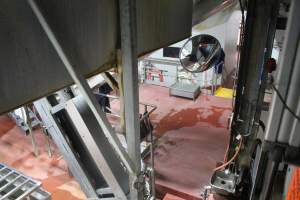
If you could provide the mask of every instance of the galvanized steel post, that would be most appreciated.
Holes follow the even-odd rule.
[[[120,10],[120,16],[121,38],[121,48],[122,52],[121,54],[122,58],[124,95],[125,124],[127,143],[129,156],[133,162],[136,171],[132,174],[130,174],[130,180],[131,184],[130,193],[130,199],[142,199],[141,184],[139,184],[139,176],[141,172],[141,162],[140,139],[139,105],[138,86],[138,77],[137,54],[137,33],[136,10],[136,0],[119,0]]]

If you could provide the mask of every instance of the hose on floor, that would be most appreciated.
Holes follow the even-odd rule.
[[[220,170],[228,165],[234,160],[235,160],[235,159],[239,153],[240,152],[243,140],[243,137],[241,137],[240,142],[238,146],[238,148],[232,158],[227,162],[218,167],[217,167],[214,169],[212,170],[215,171]]]

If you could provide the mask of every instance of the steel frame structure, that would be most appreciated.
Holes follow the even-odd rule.
[[[135,184],[144,181],[140,180],[141,170],[140,130],[139,111],[138,81],[138,70],[137,63],[138,65],[137,54],[137,37],[136,4],[136,0],[125,0],[119,2],[120,10],[121,36],[122,64],[123,68],[122,73],[123,87],[124,95],[123,102],[125,114],[125,130],[128,147],[128,153],[129,157],[133,162],[133,170],[129,172],[130,174],[129,179],[131,187],[130,188],[130,199],[142,199],[142,188],[134,188],[137,187],[142,187],[138,185],[134,186]]]
[[[120,177],[118,172],[115,176],[113,170],[120,165],[116,164],[107,166],[108,165],[106,160],[111,161],[110,157],[115,156],[111,153],[114,152],[107,143],[102,142],[106,139],[103,134],[101,128],[97,128],[97,124],[92,115],[91,111],[79,112],[84,107],[81,95],[72,98],[71,96],[61,95],[62,91],[56,92],[59,97],[59,102],[52,96],[55,100],[50,100],[49,98],[43,98],[34,102],[35,107],[39,114],[46,130],[51,136],[54,141],[57,145],[64,158],[67,162],[71,172],[78,181],[81,187],[89,199],[97,199],[99,196],[114,193],[111,191],[122,191],[118,182],[125,179]],[[72,144],[75,137],[79,138],[83,141],[82,146],[76,146],[80,148],[86,148],[92,154],[98,153],[98,156],[90,159],[97,161],[99,165],[105,165],[106,168],[101,167],[101,172],[105,173],[104,177],[112,187],[97,188],[90,179],[91,174],[91,170],[95,169],[87,165],[81,157],[88,156],[76,151],[76,149]],[[146,143],[146,145],[141,153],[142,159],[144,159],[146,155],[150,155],[151,160],[150,163],[143,166],[143,172],[148,173],[149,183],[152,187],[152,191],[148,191],[147,195],[155,196],[153,162],[153,136],[150,130],[150,143]],[[72,132],[72,137],[64,132],[68,131],[64,129],[58,121],[61,121],[61,116],[63,110],[68,114],[68,121],[76,128]],[[144,107],[145,114],[138,120],[141,121],[146,120],[157,108],[155,105],[144,103],[138,103]],[[106,96],[113,99],[119,99],[119,97],[97,93],[99,95]],[[119,118],[121,117],[118,113],[113,114],[107,113],[107,115],[112,115]],[[97,134],[95,134],[95,128],[98,129]],[[100,149],[95,152],[95,148]],[[124,192],[120,194],[124,196]],[[87,114],[90,117],[86,118]],[[100,136],[103,139],[99,139]],[[92,141],[93,145],[90,144]]]
[[[266,59],[270,58],[270,53],[274,36],[276,20],[271,20],[274,15],[273,11],[275,8],[275,17],[277,13],[279,1],[277,0],[263,0],[265,1],[251,0],[248,4],[244,38],[240,61],[240,67],[238,77],[236,100],[234,108],[234,129],[238,131],[242,135],[247,137],[256,134],[258,125],[257,121],[255,119],[260,118],[257,115],[257,110],[261,110],[262,104],[262,96],[264,96],[264,87],[261,81],[261,75]]]
[[[76,67],[72,66],[68,58],[35,1],[33,0],[27,0],[30,6],[44,31],[74,82],[75,82],[101,128],[109,143],[117,154],[121,161],[120,165],[124,165],[129,175],[130,185],[129,183],[130,192],[129,199],[143,199],[142,189],[143,185],[141,166],[140,141],[139,125],[138,88],[137,48],[136,29],[136,2],[133,0],[128,0],[120,1],[121,39],[122,53],[123,75],[124,84],[126,88],[124,91],[124,97],[126,128],[126,134],[128,145],[128,154],[124,149],[96,100],[87,82]],[[104,175],[107,182],[113,191],[116,199],[127,199],[127,195],[119,187],[116,183],[118,179],[114,179],[113,173],[110,173],[110,168],[103,158],[102,152],[98,148],[87,128],[81,131],[85,133],[85,141],[88,145],[89,150],[97,164],[98,168],[102,169],[105,173]],[[93,198],[97,198],[95,191],[91,186],[86,178],[85,174],[73,155],[69,160],[77,167],[71,171],[77,171],[76,175],[78,180],[85,179],[83,186],[83,190]],[[67,104],[68,109],[73,115],[77,114],[72,104]],[[57,139],[58,144],[65,145],[65,139],[61,138],[62,140]],[[70,155],[72,150],[70,149],[65,152],[65,157]],[[53,132],[59,132],[56,126]],[[49,113],[45,113],[50,120]],[[52,118],[52,124],[54,126],[55,122]],[[76,127],[82,129],[82,127]]]
[[[95,199],[99,199],[96,191],[91,184],[84,169],[83,170],[82,164],[75,154],[75,152],[69,144],[67,138],[63,134],[61,128],[57,123],[56,120],[51,111],[52,107],[46,97],[34,102],[34,105],[37,110],[45,128],[59,149],[61,154],[68,164],[69,169],[76,180],[80,180],[79,183],[81,188],[88,198]]]
[[[250,156],[251,151],[255,146],[255,140],[260,140],[262,144],[255,157],[257,163],[251,169],[253,171],[250,199],[272,199],[272,190],[279,164],[285,162],[295,164],[299,164],[299,149],[300,145],[299,134],[295,134],[299,128],[299,120],[294,115],[299,116],[299,69],[299,34],[300,26],[298,21],[299,17],[299,11],[300,2],[295,0],[291,0],[291,4],[287,29],[285,36],[284,49],[280,62],[280,68],[274,86],[274,95],[269,115],[270,116],[264,138],[258,138],[257,134],[261,112],[263,108],[263,102],[266,85],[266,71],[263,67],[267,59],[270,58],[273,44],[280,1],[276,0],[264,1],[254,1],[249,1],[247,13],[247,21],[246,25],[244,47],[241,57],[241,68],[239,71],[239,80],[237,92],[237,96],[232,134],[232,139],[238,133],[244,135],[245,140],[244,147],[245,156]],[[292,114],[287,107],[294,111],[296,114]],[[239,159],[243,159],[243,154]],[[282,96],[283,100],[279,97]]]
[[[67,103],[68,113],[78,119],[78,123],[74,123],[79,132],[84,133],[81,137],[87,145],[88,150],[96,162],[98,168],[105,171],[104,177],[109,186],[114,192],[116,199],[143,199],[143,180],[141,168],[140,131],[138,100],[138,79],[137,56],[137,43],[136,10],[136,4],[135,0],[126,0],[120,1],[120,16],[122,59],[123,70],[122,72],[124,89],[124,100],[125,120],[126,136],[128,145],[128,154],[124,149],[106,118],[104,113],[98,104],[87,82],[78,69],[72,65],[70,61],[47,22],[45,18],[34,0],[27,0],[30,6],[44,31],[69,74],[79,89],[84,98],[110,144],[119,157],[129,176],[129,186],[130,192],[128,196],[117,183],[118,181],[111,169],[99,147],[87,127],[81,125],[85,123],[81,120],[77,110],[72,103]],[[259,59],[257,59],[255,64],[257,65],[255,73],[260,69]],[[259,51],[256,55],[263,55]],[[251,87],[257,87],[250,84]]]
[[[268,153],[268,168],[260,169],[264,177],[261,180],[263,187],[259,196],[259,198],[252,198],[255,199],[271,199],[273,188],[276,184],[276,178],[280,163],[290,164],[299,166],[300,162],[299,158],[300,146],[299,131],[300,123],[299,119],[300,113],[300,96],[299,92],[300,78],[300,28],[299,19],[300,15],[299,11],[300,7],[300,2],[296,0],[292,0],[290,8],[282,55],[279,65],[278,73],[275,81],[273,85],[274,92],[274,96],[272,100],[266,132],[264,139],[263,151]],[[286,175],[286,182],[290,178]]]
[[[242,44],[242,48],[238,73],[238,81],[235,100],[233,120],[231,130],[230,147],[227,156],[228,159],[232,158],[235,153],[235,142],[238,135],[243,135],[243,147],[236,160],[235,166],[240,172],[240,178],[245,177],[249,178],[250,174],[249,175],[250,170],[254,170],[254,173],[259,174],[256,169],[251,168],[252,151],[255,146],[257,141],[260,141],[257,134],[258,133],[259,123],[263,102],[266,87],[265,84],[266,73],[264,69],[265,62],[271,55],[273,41],[276,28],[276,20],[279,4],[279,0],[267,0],[261,1],[257,0],[248,1],[247,10],[247,15]],[[253,182],[256,183],[261,176],[253,176]],[[253,190],[252,186],[250,185],[250,190]],[[259,165],[259,168],[265,167]]]
[[[89,106],[85,104],[83,97],[79,96],[72,99],[67,102],[65,108],[72,122],[89,153],[90,153],[93,160],[94,160],[97,167],[102,173],[101,173],[106,182],[113,193],[116,199],[126,199],[127,193],[128,193],[127,188],[129,187],[128,183],[122,186],[122,182],[126,182],[127,176],[123,166],[119,164],[119,160],[114,151],[110,146],[109,142],[105,138],[104,133],[99,125],[97,127],[97,122],[89,110]]]
[[[255,161],[252,160],[253,152],[252,152],[256,146],[256,142],[261,140],[257,135],[259,126],[259,122],[263,106],[266,84],[267,73],[264,67],[267,60],[271,55],[276,28],[276,24],[280,1],[276,0],[265,0],[263,1],[254,0],[248,1],[247,10],[247,16],[242,47],[239,69],[237,91],[234,112],[233,123],[231,133],[231,148],[227,156],[231,158],[235,152],[234,145],[235,137],[239,134],[243,136],[243,146],[242,151],[236,160],[235,166],[240,172],[240,179],[244,182],[248,182],[244,180],[250,178],[252,183],[248,185],[251,199],[258,199],[262,190],[261,182],[264,176],[264,171],[268,168],[271,172],[276,166],[269,163],[268,164],[266,152],[261,150],[262,148],[256,153]],[[263,199],[268,198],[266,195]],[[249,173],[252,172],[252,177]],[[272,181],[267,183],[271,184]]]
[[[137,56],[157,48],[153,41],[149,41],[147,37],[153,30],[144,31],[146,36],[138,36],[137,31],[145,29],[143,20],[137,20],[137,13],[136,9],[137,5],[141,7],[149,6],[142,1],[128,0],[123,0],[119,1],[120,24],[121,38],[121,56],[123,85],[118,87],[123,87],[124,95],[123,100],[125,113],[125,123],[128,153],[122,146],[115,132],[109,123],[94,96],[82,72],[83,66],[78,67],[73,65],[72,60],[67,53],[56,34],[55,29],[51,29],[51,24],[46,20],[50,18],[45,17],[35,0],[27,0],[28,4],[33,12],[43,31],[47,37],[71,79],[78,87],[97,124],[103,132],[103,135],[107,140],[112,152],[116,153],[119,162],[117,166],[124,169],[128,176],[129,181],[128,186],[130,191],[129,195],[118,183],[119,181],[103,151],[97,143],[92,132],[76,106],[73,99],[65,102],[63,107],[53,107],[47,98],[41,99],[34,103],[45,125],[47,130],[61,150],[64,157],[70,165],[70,169],[73,174],[80,183],[82,188],[87,195],[89,199],[98,199],[99,194],[114,192],[115,199],[143,199],[143,188],[145,183],[143,179],[144,174],[141,164],[140,133],[140,128],[138,88],[138,77]],[[78,131],[82,133],[81,137],[98,168],[105,171],[104,177],[110,188],[94,188],[90,181],[86,172],[69,143],[68,139],[62,133],[62,129],[58,124],[54,114],[62,108],[66,109],[69,115],[75,116],[73,123]],[[223,8],[236,2],[235,0],[228,1],[220,0],[213,4],[209,4],[205,7],[198,3],[195,4],[199,12],[194,18],[194,23],[201,21],[203,17],[206,17]],[[165,40],[168,36],[153,38],[161,40],[160,46],[166,45],[176,40],[183,39],[188,36],[189,31],[187,31],[171,41]],[[180,16],[179,20],[183,21],[191,17],[192,12],[187,12]],[[164,30],[166,36],[179,28],[173,25],[173,29],[169,28]],[[192,22],[190,23],[182,23],[182,28],[186,30],[190,29]],[[191,11],[191,1],[188,3],[184,4],[186,11]],[[156,4],[150,2],[149,5],[155,8]],[[218,8],[214,11],[210,12],[214,6]],[[172,8],[167,12],[175,13]],[[178,7],[180,1],[174,1]],[[145,45],[150,45],[146,48],[141,48]],[[163,23],[168,20],[160,19]],[[200,8],[204,8],[201,12]]]

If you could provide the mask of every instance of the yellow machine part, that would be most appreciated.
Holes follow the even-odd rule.
[[[228,98],[233,98],[233,93],[234,93],[232,89],[225,88],[221,87],[219,87],[215,92],[215,93],[214,95],[219,97]]]

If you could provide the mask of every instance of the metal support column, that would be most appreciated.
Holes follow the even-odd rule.
[[[251,167],[251,152],[255,144],[257,138],[258,126],[264,97],[266,72],[263,70],[266,59],[270,57],[276,25],[276,20],[278,9],[279,0],[252,0],[248,1],[247,10],[247,15],[245,29],[245,36],[243,42],[238,79],[237,93],[234,110],[234,117],[232,129],[232,138],[234,138],[237,133],[245,136],[243,153],[240,154],[241,166],[241,170],[246,170]],[[230,149],[229,152],[228,157],[232,157],[235,149]],[[252,188],[252,199],[256,194],[256,188]],[[255,177],[251,177],[256,186],[258,181]],[[264,153],[261,157],[261,161],[265,160],[266,155]],[[257,170],[256,174],[262,174],[263,172]],[[260,155],[258,151],[257,156]]]
[[[258,104],[261,80],[261,74],[266,54],[266,48],[268,44],[268,38],[270,37],[269,33],[268,35],[271,24],[272,10],[274,5],[278,4],[278,0],[253,0],[249,2],[247,13],[246,32],[242,55],[241,60],[241,67],[239,77],[238,89],[237,94],[237,99],[242,100],[236,105],[235,112],[235,121],[240,121],[236,124],[238,124],[238,128],[237,128],[242,135],[249,135],[253,133],[252,127],[257,124],[254,123],[254,118],[257,108]]]
[[[122,56],[124,96],[125,123],[127,143],[128,145],[128,153],[134,164],[135,169],[134,173],[130,174],[130,180],[131,184],[130,193],[130,198],[135,200],[136,199],[142,199],[142,193],[140,189],[141,186],[139,178],[141,171],[140,131],[139,114],[139,107],[138,84],[138,77],[137,54],[137,34],[136,11],[136,0],[119,0],[120,8],[121,44]]]
[[[58,41],[43,15],[34,0],[27,0],[31,8],[43,29],[49,40],[53,46],[68,72],[71,77],[78,87],[81,93],[84,97],[87,103],[91,109],[103,131],[110,143],[119,156],[129,173],[134,173],[135,169],[128,155],[125,151],[116,135],[113,130],[106,117],[104,112],[101,110],[100,106],[97,101],[88,84],[80,72],[78,68],[72,66],[67,56]]]
[[[33,132],[32,121],[30,114],[30,111],[28,105],[24,106],[24,108],[26,116],[26,120],[25,124],[26,123],[28,127],[28,131],[31,138],[31,141],[33,149],[34,154],[37,158],[39,155],[39,151],[35,137]]]
[[[263,181],[265,176],[266,168],[269,162],[267,152],[261,148],[259,153],[258,151],[255,159],[258,159],[258,165],[255,174],[253,182],[252,190],[250,199],[252,200],[258,199],[263,186],[262,187]],[[265,66],[267,59],[271,58],[276,28],[277,19],[280,3],[279,5],[279,0],[276,0],[272,6],[271,16],[271,20],[269,25],[268,36],[267,40],[265,56],[263,65],[264,64]],[[262,106],[264,102],[265,91],[267,86],[267,77],[268,73],[265,67],[263,67],[261,77],[261,82],[259,92],[259,96],[257,104],[256,112],[254,116],[254,123],[259,125],[259,121],[261,116],[262,110]],[[252,130],[252,133],[257,133],[259,128],[259,126],[254,126]]]
[[[267,79],[268,73],[265,66],[268,59],[271,58],[273,47],[276,30],[277,18],[279,11],[279,9],[280,5],[279,0],[275,0],[275,1],[271,6],[271,14],[270,21],[268,29],[268,34],[266,44],[266,50],[264,59],[263,63],[263,67],[261,75],[261,82],[259,92],[259,99],[258,97],[256,112],[254,116],[254,123],[258,124],[261,114],[264,101],[265,92],[267,85]],[[253,129],[252,133],[253,133],[257,132],[259,127],[255,126]]]

